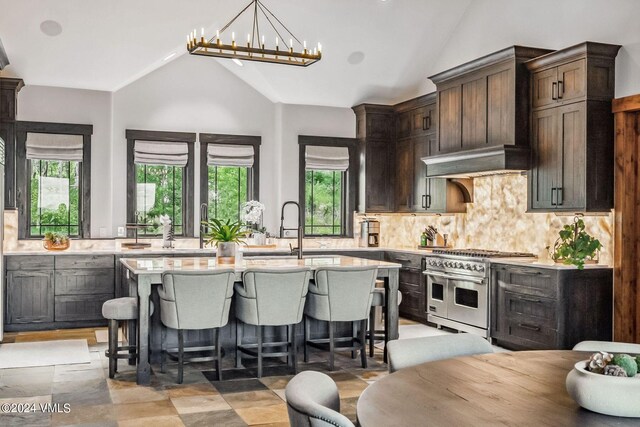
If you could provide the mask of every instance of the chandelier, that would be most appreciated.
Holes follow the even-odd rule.
[[[189,54],[233,59],[237,62],[241,60],[256,61],[301,66],[308,66],[320,60],[322,56],[322,47],[319,42],[313,49],[307,47],[306,41],[301,42],[260,0],[253,0],[221,29],[217,31],[215,37],[209,38],[205,37],[205,32],[203,27],[199,39],[195,29],[187,37],[187,49]],[[231,44],[226,44],[221,38],[224,32],[242,15],[253,8],[252,32],[247,34],[246,44],[236,41],[236,33],[231,31]],[[260,32],[261,20],[264,29],[265,23],[272,28],[276,36],[273,48],[265,46],[265,35]],[[294,48],[294,40],[298,46],[298,52]],[[285,38],[289,39],[288,45]],[[281,50],[280,42],[283,46]]]

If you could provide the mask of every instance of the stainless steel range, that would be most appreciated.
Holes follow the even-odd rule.
[[[489,339],[489,321],[490,309],[489,304],[490,258],[523,257],[533,257],[534,255],[527,253],[504,252],[475,249],[436,249],[429,255],[425,257],[425,273],[427,280],[427,305],[428,321],[438,325],[480,335]]]

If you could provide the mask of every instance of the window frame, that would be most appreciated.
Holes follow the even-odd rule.
[[[208,156],[207,149],[209,144],[244,145],[253,146],[254,150],[254,165],[249,169],[247,179],[248,186],[247,195],[248,200],[259,200],[260,151],[261,141],[261,136],[199,133],[200,149],[200,202],[201,206],[209,203],[208,198],[208,166],[207,161]],[[203,219],[199,218],[200,222]]]
[[[31,236],[29,188],[30,180],[30,166],[29,161],[26,157],[26,141],[28,133],[79,135],[83,136],[83,158],[80,164],[79,179],[79,225],[77,239],[87,239],[91,237],[91,140],[93,132],[93,125],[42,122],[16,121],[16,130],[16,206],[18,213],[18,239],[41,239],[41,236]]]
[[[196,139],[196,133],[140,130],[127,129],[125,133],[127,142],[127,190],[126,219],[127,223],[135,223],[136,220],[135,215],[137,199],[136,192],[135,156],[134,151],[136,140],[142,141],[180,142],[187,143],[188,149],[188,160],[183,172],[183,178],[182,199],[183,203],[182,210],[182,223],[183,233],[175,237],[194,237],[194,183],[195,151],[194,146]],[[127,237],[134,237],[134,230],[127,230]],[[146,238],[153,237],[147,234]]]
[[[300,214],[305,226],[306,196],[306,165],[305,154],[307,145],[320,146],[343,147],[347,147],[349,152],[349,169],[344,173],[343,184],[343,196],[342,205],[344,212],[344,228],[341,235],[329,235],[305,234],[305,236],[311,237],[334,238],[352,238],[354,234],[353,225],[354,213],[356,209],[357,197],[358,173],[359,169],[357,151],[358,140],[354,138],[326,137],[320,136],[299,135],[298,139],[299,151],[299,196]]]

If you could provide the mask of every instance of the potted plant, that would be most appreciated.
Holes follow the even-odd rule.
[[[251,227],[251,236],[253,239],[255,245],[264,245],[266,242],[266,228],[262,226],[262,216],[265,209],[265,205],[255,200],[250,200],[243,205],[241,213],[241,219]]]
[[[67,250],[70,246],[70,241],[68,236],[62,233],[52,232],[46,232],[43,239],[43,245],[45,249],[50,250]]]
[[[584,222],[580,217],[575,217],[573,224],[566,224],[559,233],[560,237],[556,240],[551,257],[555,262],[561,262],[568,265],[575,265],[579,269],[583,269],[585,262],[597,263],[597,258],[598,252],[602,247],[601,242],[586,232]]]
[[[242,243],[240,239],[246,237],[247,233],[242,222],[228,220],[224,222],[217,219],[213,219],[203,223],[208,231],[204,234],[205,242],[209,245],[213,244],[217,247],[216,256],[220,264],[231,264],[235,263],[235,259],[237,244]]]

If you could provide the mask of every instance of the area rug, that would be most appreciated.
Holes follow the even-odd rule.
[[[44,366],[89,363],[91,362],[87,341],[83,339],[75,340],[47,341],[35,342],[13,343],[0,344],[0,369],[33,367]]]

